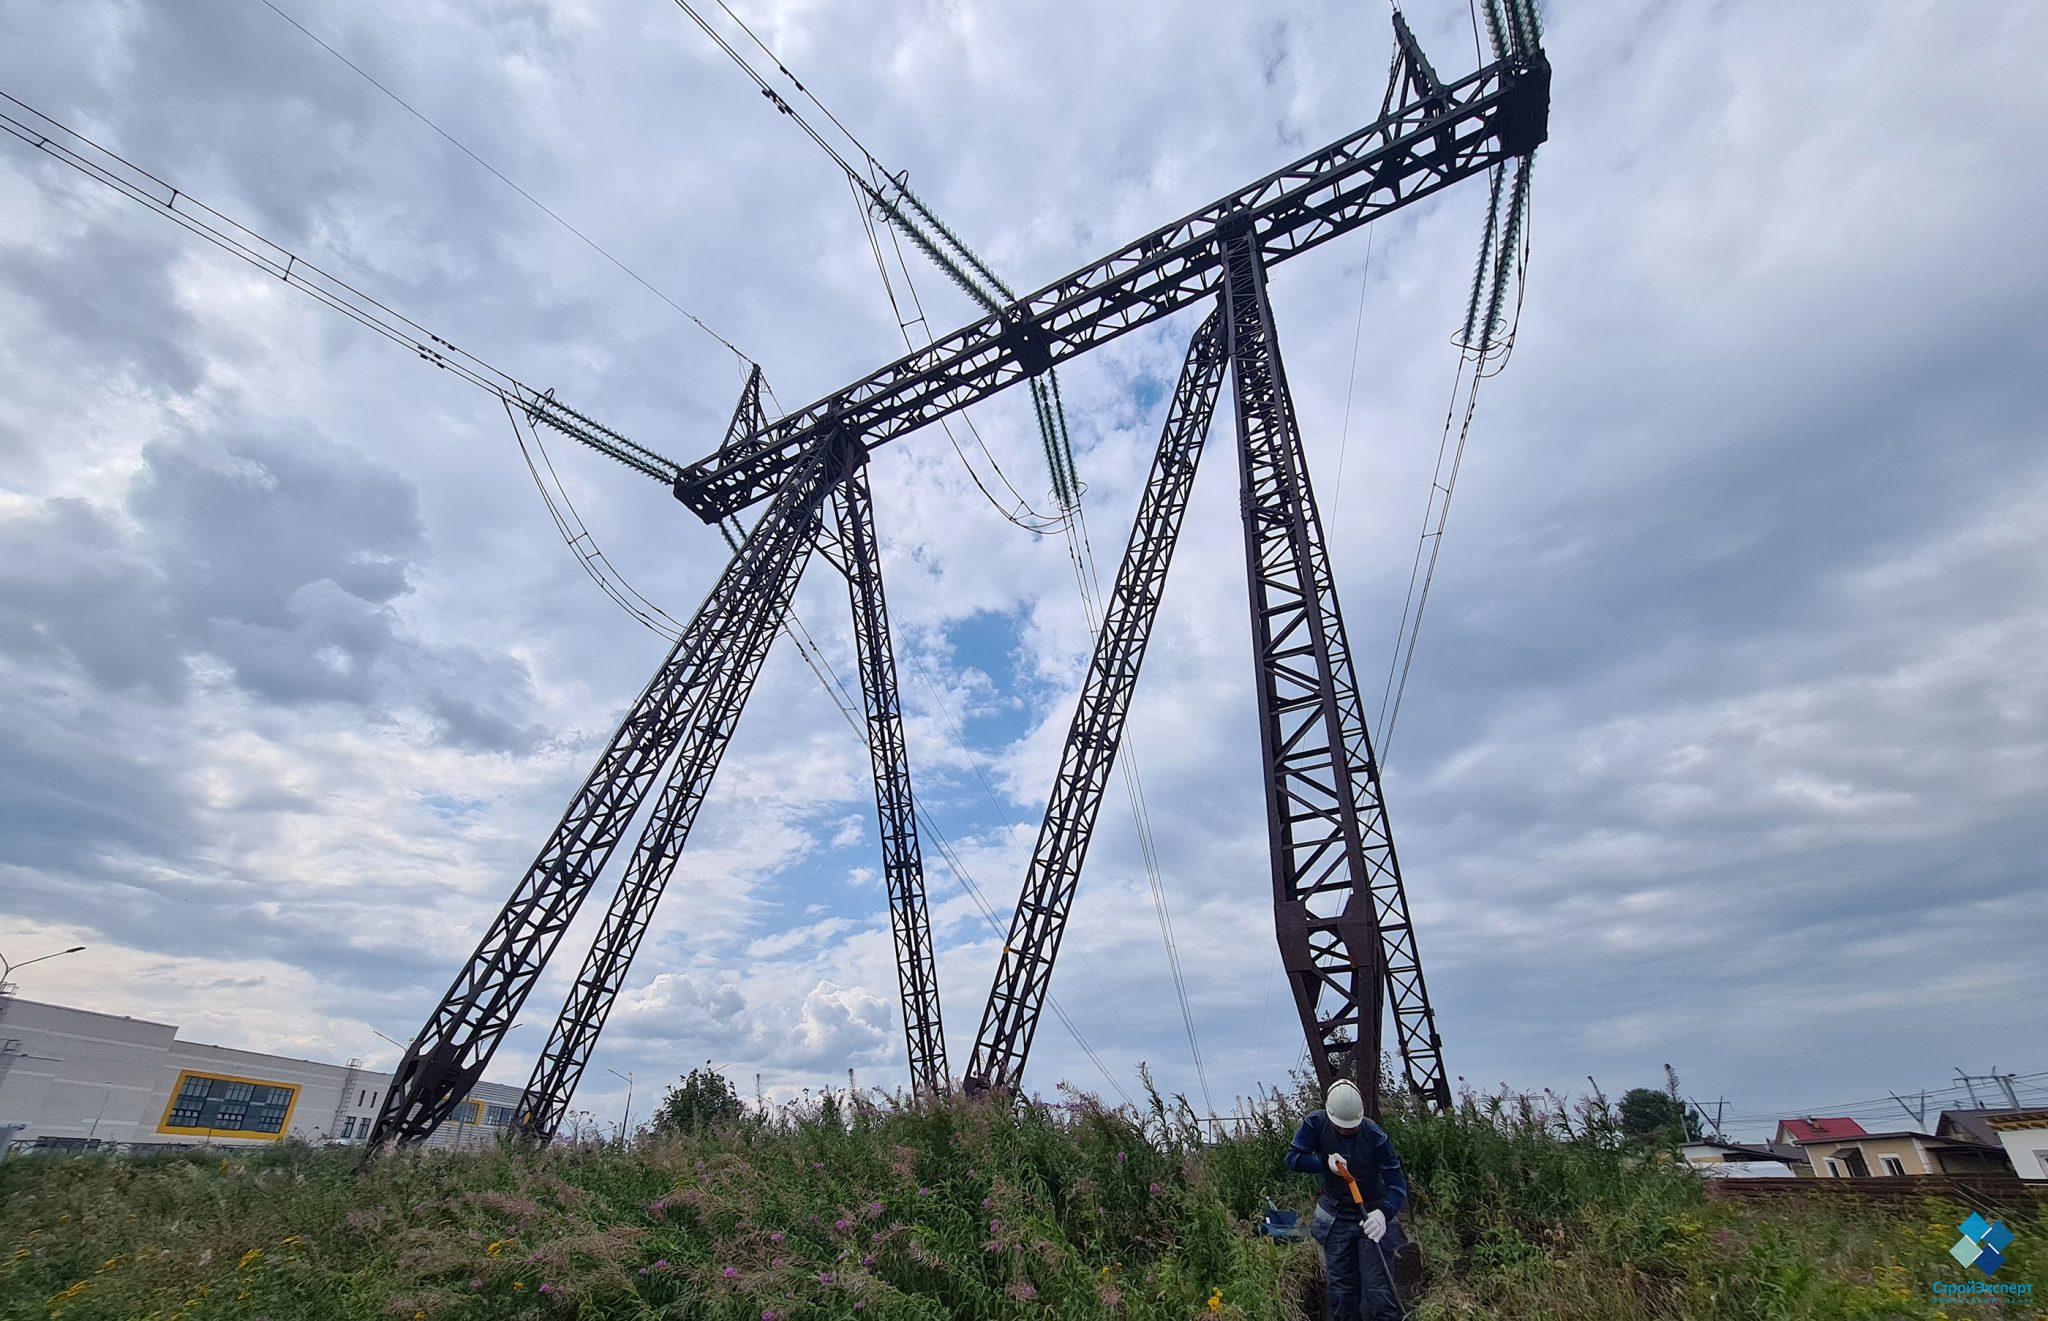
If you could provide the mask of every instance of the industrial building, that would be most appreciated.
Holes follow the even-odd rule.
[[[150,1150],[201,1145],[247,1146],[291,1138],[320,1143],[365,1141],[390,1080],[390,1074],[365,1068],[357,1061],[332,1064],[185,1040],[174,1025],[9,997],[0,999],[0,1126],[13,1150]],[[511,1123],[520,1092],[516,1087],[484,1082],[467,1095],[427,1144],[453,1148],[491,1141]]]

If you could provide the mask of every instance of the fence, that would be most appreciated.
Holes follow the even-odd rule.
[[[1705,1181],[1709,1198],[1745,1201],[1777,1201],[1804,1198],[1905,1204],[1933,1197],[1988,1211],[2040,1211],[2048,1208],[2048,1181],[2025,1181],[2013,1176],[1933,1175],[1830,1179],[1824,1178],[1722,1178]]]

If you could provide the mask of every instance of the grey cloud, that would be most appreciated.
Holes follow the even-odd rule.
[[[178,303],[158,237],[136,231],[132,209],[109,202],[102,214],[62,235],[44,235],[39,242],[0,245],[0,276],[32,319],[15,333],[54,335],[98,359],[113,358],[174,393],[192,390],[201,382],[202,362],[189,346],[190,320]],[[40,175],[50,183],[68,187],[78,186],[53,163],[38,162]]]
[[[2043,512],[2032,327],[2048,277],[2030,231],[2048,199],[1996,140],[2037,136],[2024,52],[2040,49],[2039,14],[1889,6],[1852,25],[1793,5],[1555,13],[1556,129],[1538,164],[1533,282],[1513,367],[1488,387],[1390,766],[1389,793],[1455,1071],[1532,1083],[1653,1080],[1663,1041],[1733,1076],[1763,1023],[1855,1037],[1854,1013],[1968,1007],[2027,968],[2040,923],[2017,903],[2041,857]],[[16,908],[78,908],[136,949],[259,949],[344,986],[394,1035],[408,1035],[661,650],[597,598],[546,525],[487,401],[133,217],[50,190],[48,233],[8,232],[4,443],[23,453],[0,527],[0,632],[17,720],[4,766],[21,808],[4,822]],[[17,84],[464,343],[682,459],[714,444],[737,384],[733,359],[280,23],[246,7],[0,4],[28,39],[0,55]],[[1019,287],[1030,287],[1369,116],[1387,36],[1383,11],[1137,5],[1105,9],[832,5],[758,14],[777,49]],[[592,23],[531,4],[470,12],[404,6],[301,15],[752,353],[792,405],[901,351],[836,176],[670,12],[614,8]],[[864,761],[806,670],[777,651],[604,1047],[647,1075],[714,1055],[817,1082],[852,1057],[897,1063],[879,894],[848,889],[835,831],[866,800]],[[1087,643],[1063,545],[1009,530],[932,435],[880,449],[873,469],[891,594],[904,670],[918,788],[995,904],[1014,894]],[[1218,1093],[1291,1064],[1291,1016],[1272,961],[1229,425],[1220,420],[1131,724]],[[1375,228],[1355,408],[1345,402],[1364,246],[1338,243],[1277,270],[1273,287],[1358,653],[1377,692],[1402,595],[1483,193],[1465,189]],[[1120,1076],[1148,1057],[1171,1088],[1191,1084],[1128,811],[1106,807],[1055,990]],[[1089,355],[1062,373],[1104,575],[1111,573],[1188,326],[1176,320]],[[613,556],[672,609],[696,600],[723,553],[654,486],[558,452],[565,477]],[[956,1046],[994,962],[995,941],[928,850]],[[1028,408],[995,401],[975,421],[1020,487],[1044,487]],[[821,899],[840,922],[754,984],[741,951]],[[1005,620],[1019,681],[993,686],[946,639],[970,615]],[[1854,1094],[1956,1063],[1924,1042],[1855,1066]],[[1409,7],[1442,70],[1463,67],[1462,11]],[[1030,722],[1014,743],[962,747],[942,707],[1002,717]],[[811,582],[802,608],[844,675],[843,599]],[[1049,1021],[1032,1075],[1104,1084]],[[968,319],[964,302],[919,274],[938,327]],[[1793,1072],[1747,1102],[1817,1100]],[[1968,956],[1927,968],[1898,930]],[[233,920],[283,886],[280,917]],[[989,805],[975,766],[1016,801]]]
[[[407,625],[397,605],[410,592],[409,569],[427,550],[415,488],[397,472],[312,432],[279,436],[217,432],[150,442],[125,500],[127,519],[75,498],[58,498],[0,523],[0,635],[17,655],[67,656],[103,685],[144,685],[168,697],[183,691],[188,663],[201,656],[220,662],[250,696],[279,705],[335,703],[383,712],[395,702],[415,701],[436,720],[451,743],[483,751],[530,749],[538,731],[513,715],[531,699],[528,674],[517,661],[466,646],[426,643]]]

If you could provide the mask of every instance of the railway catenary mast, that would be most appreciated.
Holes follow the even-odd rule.
[[[1183,307],[1211,301],[1176,392],[964,1081],[967,1088],[1018,1088],[1224,369],[1232,374],[1278,942],[1317,1075],[1352,1075],[1373,1094],[1384,1006],[1390,1001],[1409,1089],[1430,1104],[1448,1104],[1447,1081],[1267,291],[1270,267],[1468,178],[1528,157],[1547,136],[1550,73],[1529,0],[1488,1],[1495,59],[1455,83],[1440,83],[1397,12],[1395,70],[1382,115],[1372,123],[774,422],[760,416],[755,379],[722,448],[673,474],[673,494],[707,522],[720,522],[766,499],[767,507],[611,740],[532,866],[401,1060],[375,1130],[376,1141],[414,1142],[427,1137],[483,1071],[638,807],[673,762],[618,894],[529,1084],[522,1110],[528,1131],[546,1137],[560,1120],[814,544],[848,576],[856,621],[914,1085],[942,1090],[948,1079],[864,464],[869,451]],[[565,430],[551,399],[528,416]]]

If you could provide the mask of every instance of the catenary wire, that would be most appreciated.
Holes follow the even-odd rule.
[[[0,110],[0,130],[98,183],[169,220],[216,247],[410,351],[430,365],[446,370],[633,470],[671,485],[681,470],[680,465],[515,378],[287,248],[262,235],[9,93],[0,92],[0,98],[45,127]]]
[[[1452,500],[1468,444],[1481,382],[1502,370],[1513,348],[1525,292],[1530,230],[1527,224],[1529,157],[1517,159],[1507,229],[1495,246],[1490,235],[1484,247],[1495,247],[1493,285],[1476,349],[1462,348],[1429,492],[1407,594],[1414,604],[1412,619],[1405,599],[1382,703],[1377,741],[1379,762],[1384,769],[1414,660],[1423,615],[1431,593]],[[1510,258],[1515,262],[1515,302],[1512,320],[1503,335],[1494,335],[1498,306],[1508,278],[1501,263]],[[1472,367],[1448,477],[1444,474],[1444,461],[1457,404],[1458,383],[1468,361]],[[1430,528],[1430,513],[1435,512],[1435,527]],[[1473,322],[1468,312],[1468,334]]]
[[[788,637],[856,739],[865,747],[869,746],[858,704],[792,607],[787,612],[781,631]],[[999,939],[1004,932],[977,884],[942,829],[912,792],[912,809],[922,828],[932,835],[941,857],[963,891],[967,892]],[[1136,1105],[1055,997],[1047,997],[1055,1015],[1083,1052],[1127,1105]],[[731,545],[741,535],[736,523],[720,522],[719,529]],[[1107,992],[1096,977],[1097,985],[1107,1000]],[[1083,955],[1084,965],[1094,977],[1093,970]]]
[[[1370,226],[1366,226],[1367,243],[1360,283],[1360,289],[1354,328],[1354,335],[1340,435],[1339,455],[1332,499],[1333,508],[1343,509],[1342,494],[1359,354],[1371,267],[1372,253],[1376,231]]]
[[[861,179],[854,169],[686,0],[674,2],[736,63],[781,112],[791,117],[847,175],[877,269],[906,347],[914,347],[907,327],[920,323],[929,342],[931,327],[892,228],[891,237],[907,292],[919,315],[907,319],[895,293],[863,195],[871,202],[888,205],[877,184]],[[1175,937],[1134,749],[1127,733],[1120,765],[1179,1006],[1205,1105],[1214,1112]],[[1068,552],[1091,638],[1100,632],[1100,582],[1077,486],[1068,472],[1069,517],[1064,520]],[[877,158],[731,9],[720,0],[719,5],[787,79],[838,128],[874,172],[889,177]],[[1055,379],[1048,394],[1034,381],[1034,398],[1056,482],[1060,480],[1060,454],[1071,454]],[[995,306],[994,295],[973,287],[971,280],[924,242],[926,251],[986,307]],[[979,477],[947,427],[955,452],[985,498],[1010,521],[1024,527],[1013,511],[1003,509]],[[993,469],[1028,513],[1029,509],[975,429],[973,433]],[[1001,294],[1009,290],[941,225],[941,229]]]
[[[271,0],[257,1],[320,47],[525,200],[532,204],[574,237],[750,366],[756,361],[711,326],[506,174],[299,20]]]
[[[375,332],[498,397],[506,407],[564,430],[555,410],[596,428],[597,424],[494,367],[315,265],[13,96],[0,91],[0,98],[86,147],[99,158],[68,147],[35,125],[0,111],[0,128],[54,159],[170,219],[197,236],[290,285]],[[672,483],[680,465],[601,426],[603,442],[572,430],[567,434],[650,476]],[[1056,1001],[1055,1013],[1127,1105],[1133,1102]],[[584,568],[623,609],[659,635],[664,628],[598,576],[586,559]],[[542,495],[559,530],[575,549],[573,532],[542,486]],[[965,887],[972,878],[956,870]],[[148,185],[164,190],[160,197]]]

